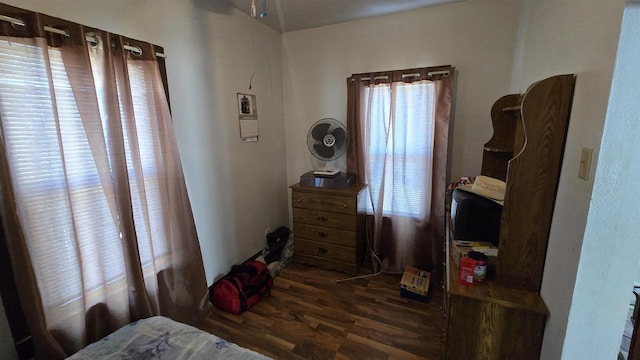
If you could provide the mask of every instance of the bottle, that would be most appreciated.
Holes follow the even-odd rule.
[[[470,286],[473,285],[474,278],[474,274],[475,262],[474,260],[468,257],[462,257],[459,262],[459,266],[460,280],[461,284]]]

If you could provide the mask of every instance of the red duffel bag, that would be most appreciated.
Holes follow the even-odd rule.
[[[212,303],[217,307],[230,313],[239,314],[249,309],[263,297],[270,296],[270,290],[273,286],[273,280],[265,263],[258,261],[253,261],[240,265],[234,265],[229,273],[213,287],[211,298]]]

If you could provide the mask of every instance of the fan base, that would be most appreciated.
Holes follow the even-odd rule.
[[[334,188],[348,188],[354,184],[355,184],[355,174],[347,173],[342,172],[334,176],[326,177],[316,176],[313,171],[309,171],[300,177],[300,186],[307,187]]]
[[[314,171],[314,175],[318,177],[333,177],[340,173],[340,170],[336,169],[319,169]]]

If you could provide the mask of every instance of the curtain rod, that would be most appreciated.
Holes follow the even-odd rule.
[[[0,15],[0,21],[5,21],[17,26],[23,27],[27,26],[23,20],[3,15]],[[68,32],[64,30],[59,29],[48,26],[44,26],[43,29],[48,32],[55,33],[66,37],[70,36]],[[140,47],[127,45],[123,45],[124,49],[132,52],[138,55],[142,55],[142,50]],[[90,36],[86,36],[86,41],[93,44],[97,44],[97,39]],[[155,52],[155,55],[160,58],[166,58],[166,55],[163,53]]]
[[[387,76],[377,76],[373,78],[374,82],[376,80],[387,80],[390,78]],[[364,77],[359,80],[363,81],[367,81],[372,79],[369,77]]]
[[[450,70],[440,70],[442,71],[437,71],[429,72],[428,71],[427,76],[441,75],[445,75],[446,76],[450,75]]]
[[[435,75],[442,75],[446,76],[450,75],[450,70],[443,70],[439,71],[435,71],[426,73],[428,77],[431,77]],[[419,78],[421,74],[417,73],[410,73],[406,74],[402,74],[401,76],[403,79],[412,77]],[[390,78],[387,76],[377,76],[372,79],[375,80],[387,80]],[[367,81],[371,80],[371,77],[364,77],[359,80],[363,81]]]

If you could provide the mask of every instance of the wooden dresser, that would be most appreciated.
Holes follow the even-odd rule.
[[[291,186],[292,192],[293,230],[295,241],[295,247],[294,262],[313,265],[326,269],[357,273],[363,258],[365,248],[364,235],[364,215],[358,215],[358,197],[365,185],[357,184],[345,189],[333,189],[301,186],[297,184]]]

